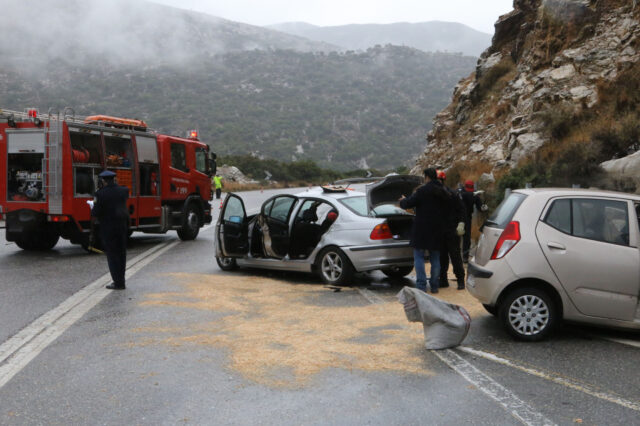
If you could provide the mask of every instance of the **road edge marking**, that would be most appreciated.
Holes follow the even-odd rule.
[[[356,287],[356,289],[369,303],[374,305],[379,304],[383,304],[387,302],[379,296],[373,292],[365,288],[360,287]]]
[[[110,273],[104,275],[75,293],[56,307],[38,318],[15,335],[0,345],[0,389],[50,344],[108,295],[112,292],[104,288],[104,284],[110,281]],[[181,242],[174,241],[157,245],[139,255],[131,261],[131,266],[127,268],[125,277],[130,277],[157,258]]]
[[[518,370],[523,372],[552,382],[589,395],[636,411],[640,411],[640,403],[632,401],[604,392],[597,390],[589,385],[581,383],[575,380],[569,379],[553,373],[546,373],[542,371],[519,364],[491,353],[463,346],[459,346],[457,349],[463,352],[489,360]]]
[[[542,414],[536,411],[529,405],[519,398],[512,392],[491,378],[450,349],[441,351],[431,350],[431,352],[452,369],[482,392],[502,406],[507,412],[526,425],[540,425],[549,426],[556,424],[548,419]]]

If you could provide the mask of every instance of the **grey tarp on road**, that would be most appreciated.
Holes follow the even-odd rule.
[[[426,349],[444,349],[458,346],[465,339],[471,324],[471,318],[467,311],[461,306],[451,304],[429,295],[418,289],[405,286],[397,295],[399,302],[403,304],[407,319],[411,322],[423,322]]]

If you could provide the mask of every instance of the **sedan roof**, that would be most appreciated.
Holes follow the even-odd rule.
[[[334,192],[328,192],[324,191],[321,187],[314,187],[302,192],[294,194],[295,196],[300,197],[310,197],[324,199],[333,199],[333,200],[351,197],[356,196],[365,196],[366,194],[362,192],[349,189],[344,190],[346,191]]]

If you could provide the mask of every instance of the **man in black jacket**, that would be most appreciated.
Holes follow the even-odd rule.
[[[410,244],[414,250],[414,266],[416,270],[416,287],[426,292],[427,280],[424,258],[426,249],[429,253],[431,268],[430,288],[432,293],[438,293],[440,270],[440,248],[442,243],[444,226],[444,217],[448,196],[442,185],[437,179],[436,169],[426,168],[424,172],[427,183],[419,187],[414,193],[407,197],[403,195],[399,201],[400,207],[404,209],[415,208],[415,215],[411,233]]]
[[[464,183],[464,188],[459,192],[462,199],[465,210],[465,233],[463,239],[463,258],[464,262],[468,261],[471,239],[471,230],[472,218],[474,211],[474,206],[480,211],[485,210],[479,197],[475,193],[474,181],[468,180]]]
[[[449,287],[448,279],[449,257],[453,266],[454,273],[456,277],[458,290],[463,290],[465,286],[464,276],[465,274],[460,245],[460,236],[465,233],[464,215],[465,211],[460,196],[454,191],[445,185],[446,175],[444,171],[437,170],[438,179],[442,182],[443,186],[449,197],[448,209],[445,215],[446,224],[440,258],[441,270],[439,284],[440,288]]]
[[[95,200],[91,214],[99,220],[100,237],[106,253],[109,268],[113,281],[110,285],[106,285],[106,289],[119,290],[125,289],[126,247],[128,236],[128,225],[129,217],[126,205],[129,190],[125,187],[117,185],[114,181],[116,174],[106,169],[98,176],[104,180],[105,185],[95,193]]]

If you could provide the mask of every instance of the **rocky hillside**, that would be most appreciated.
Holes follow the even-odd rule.
[[[429,52],[460,52],[464,54],[477,57],[490,45],[491,35],[473,29],[463,24],[452,22],[430,21],[431,22],[411,23],[402,22],[390,24],[357,24],[321,27],[299,22],[278,24],[269,27],[283,32],[313,40],[338,46],[344,50],[365,50],[376,45],[383,45],[390,44],[411,47]]]
[[[456,86],[451,104],[437,115],[424,152],[418,159],[415,171],[430,164],[449,168],[453,177],[477,178],[483,173],[492,173],[498,180],[499,188],[521,186],[528,182],[538,186],[580,184],[586,186],[598,185],[633,190],[640,187],[638,173],[628,174],[633,168],[633,157],[626,157],[640,148],[640,12],[633,0],[514,0],[514,11],[499,18],[491,47],[482,54],[475,72]]]

